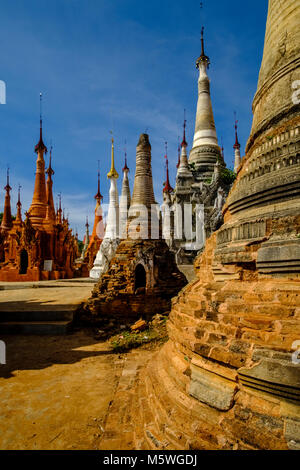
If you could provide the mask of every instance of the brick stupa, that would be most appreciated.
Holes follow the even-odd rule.
[[[157,313],[162,313],[170,310],[171,300],[187,282],[184,275],[177,268],[174,257],[161,235],[161,225],[156,205],[153,188],[151,162],[151,147],[148,134],[142,134],[137,145],[135,178],[127,225],[127,238],[120,243],[114,257],[111,261],[107,272],[103,274],[93,292],[89,307],[94,315],[105,320],[112,317],[119,318],[122,323],[142,317],[147,318]]]
[[[188,285],[174,300],[168,324],[169,340],[141,373],[136,388],[130,416],[120,418],[118,431],[124,447],[150,449],[300,449],[300,374],[299,355],[296,350],[300,340],[300,154],[300,131],[299,100],[295,91],[300,70],[300,4],[298,0],[270,0],[264,50],[257,91],[253,103],[253,124],[244,159],[238,170],[237,178],[223,210],[225,222],[221,229],[207,240],[205,251],[196,261],[197,279]],[[133,433],[128,436],[128,423],[134,423]]]

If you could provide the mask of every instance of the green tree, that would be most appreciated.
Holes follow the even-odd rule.
[[[222,168],[221,173],[221,180],[224,184],[229,185],[230,185],[235,181],[236,177],[236,176],[235,172],[227,168]]]
[[[82,253],[83,247],[84,246],[83,241],[79,240],[78,241],[78,246],[80,253]]]

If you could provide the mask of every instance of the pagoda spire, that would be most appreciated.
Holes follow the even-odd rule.
[[[122,184],[121,199],[125,200],[123,201],[124,203],[126,198],[126,210],[128,210],[130,206],[131,198],[129,182],[128,177],[129,169],[127,165],[127,157],[126,148],[125,151],[125,161],[123,169],[123,179]]]
[[[188,145],[186,141],[186,124],[187,122],[185,116],[185,111],[184,113],[183,134],[183,138],[181,144],[181,149],[180,162],[177,173],[177,176],[192,177],[192,174],[189,168],[188,162],[187,151],[187,147]]]
[[[198,101],[197,106],[195,130],[192,149],[190,153],[189,163],[194,163],[197,170],[203,173],[203,180],[212,175],[216,161],[221,158],[221,150],[218,144],[210,93],[210,81],[207,73],[210,63],[209,57],[205,54],[204,41],[204,27],[202,27],[201,34],[201,54],[195,63],[199,71],[198,88]]]
[[[127,165],[127,155],[126,146],[125,149],[125,161],[123,169],[122,170],[124,174],[126,171],[129,172],[129,169]],[[126,145],[126,142],[125,143]]]
[[[180,164],[181,147],[179,135],[178,138],[178,162],[176,166],[177,170],[179,168]]]
[[[58,194],[59,204],[57,212],[56,219],[57,224],[62,224],[62,215],[61,198],[61,193]]]
[[[88,246],[89,242],[89,227],[88,216],[86,216],[86,225],[85,223],[86,231],[86,237],[85,241]]]
[[[233,147],[235,152],[234,171],[236,174],[239,167],[241,163],[241,159],[240,150],[241,146],[238,140],[238,136],[237,132],[238,126],[237,127],[238,122],[236,119],[236,112],[235,115],[235,143]]]
[[[19,183],[18,190],[18,200],[16,206],[17,208],[16,223],[21,224],[22,222],[22,209],[21,211],[22,206],[20,198],[20,192],[21,186]]]
[[[51,221],[51,222],[55,223],[55,210],[53,196],[53,189],[52,191],[53,185],[52,177],[54,174],[54,172],[52,168],[52,152],[53,148],[51,144],[50,150],[49,165],[47,171],[46,169],[46,174],[48,175],[46,183],[47,208],[46,219]]]
[[[103,197],[100,191],[100,165],[99,167],[100,163],[98,159],[98,180],[97,193],[94,198],[95,198],[98,203],[100,204],[103,199]]]
[[[101,202],[103,199],[103,197],[100,191],[100,178],[99,159],[98,162],[98,188],[97,193],[94,197],[96,201],[95,214],[93,229],[89,242],[89,247],[93,244],[95,240],[99,241],[103,239],[104,235],[104,231],[103,218],[102,213]]]
[[[205,55],[204,48],[204,28],[202,25],[201,34],[201,54],[197,60],[196,63],[197,68],[200,69],[200,65],[202,62],[205,66],[207,70],[208,69],[210,64],[210,60],[208,56]]]
[[[42,135],[42,94],[40,94],[40,139],[38,143],[35,147],[35,151],[37,154],[35,184],[33,197],[31,206],[29,210],[29,217],[34,227],[38,227],[43,226],[43,223],[46,216],[47,206],[46,182],[45,179],[45,165],[44,154],[47,153],[47,147],[44,145]]]
[[[156,204],[153,187],[152,169],[151,162],[151,145],[149,141],[149,135],[143,132],[140,136],[136,149],[136,167],[133,192],[129,211],[128,238],[150,239],[161,236],[161,225],[157,215]]]
[[[42,93],[40,93],[40,138],[38,143],[35,147],[35,152],[38,153],[40,149],[46,153],[47,153],[47,148],[44,143],[43,141],[42,134]]]
[[[12,188],[10,187],[9,180],[9,167],[7,170],[7,183],[4,189],[6,192],[5,196],[4,209],[2,221],[1,226],[2,230],[7,231],[11,229],[13,224],[12,220],[11,209],[10,192]]]
[[[111,180],[109,195],[109,206],[107,220],[107,224],[105,234],[105,238],[113,239],[118,238],[119,226],[119,199],[118,195],[117,180],[119,176],[115,168],[114,157],[114,139],[112,136],[111,143],[111,169],[107,176]]]
[[[114,140],[112,136],[111,143],[111,169],[107,176],[110,180],[109,203],[107,218],[107,222],[104,237],[96,256],[93,267],[90,272],[90,277],[95,279],[100,278],[103,273],[108,269],[109,262],[113,257],[119,243],[119,200],[117,184],[117,180],[119,176],[115,168],[114,159]]]
[[[153,188],[152,172],[151,163],[151,147],[148,134],[141,134],[137,145],[136,154],[136,168],[132,198],[131,203],[131,208],[135,205],[143,205],[150,209],[152,204],[156,204],[155,199]]]
[[[85,223],[86,230],[84,242],[84,244],[81,255],[81,256],[82,261],[85,257],[86,252],[88,248],[90,239],[89,234],[89,230],[88,215],[86,218],[86,225]]]
[[[126,233],[127,221],[129,206],[130,208],[131,198],[130,189],[128,175],[129,171],[130,171],[127,165],[127,154],[126,149],[124,149],[125,155],[125,161],[123,169],[123,174],[122,187],[120,199],[120,210],[119,208],[120,216],[120,234],[121,238],[126,238],[127,234]]]
[[[165,185],[163,189],[163,193],[165,193],[169,194],[173,192],[173,189],[170,184],[169,177],[168,157],[167,154],[167,142],[165,142],[165,148],[166,154],[165,152],[166,168],[166,178]]]
[[[181,145],[182,148],[183,146],[187,147],[186,136],[186,125],[187,121],[186,120],[186,110],[184,110],[184,116],[183,133],[183,139]]]
[[[118,179],[119,176],[115,168],[114,157],[114,139],[112,136],[111,142],[112,146],[111,147],[111,168],[108,174],[107,173],[107,178],[111,179],[113,178]]]

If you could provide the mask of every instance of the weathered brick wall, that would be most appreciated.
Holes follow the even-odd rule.
[[[135,445],[139,448],[184,449],[300,449],[300,366],[293,360],[294,342],[300,340],[300,157],[299,106],[291,101],[291,82],[300,74],[299,21],[300,4],[295,0],[270,0],[264,53],[257,93],[253,103],[254,119],[246,155],[224,209],[225,225],[207,241],[205,250],[195,264],[197,279],[184,288],[173,301],[168,327],[170,340],[142,372],[136,387],[137,405],[131,409],[131,419],[136,421]]]

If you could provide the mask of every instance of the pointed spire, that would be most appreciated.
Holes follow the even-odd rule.
[[[86,216],[86,221],[85,228],[86,226],[85,242],[85,243],[86,248],[89,244],[89,227],[88,216]]]
[[[81,259],[84,260],[89,244],[90,240],[89,234],[89,230],[88,215],[86,218],[86,222],[85,226],[86,228],[86,232],[84,240],[84,244],[81,255]]]
[[[123,170],[123,174],[122,187],[120,199],[119,210],[120,226],[119,224],[120,232],[120,238],[127,238],[127,232],[126,232],[128,212],[131,202],[131,196],[128,176],[129,170],[127,164],[126,141],[125,142],[125,150],[124,148],[125,156],[125,164]]]
[[[95,241],[97,241],[98,249],[104,236],[104,230],[102,212],[101,205],[101,201],[103,198],[100,191],[100,172],[99,165],[100,167],[100,162],[98,159],[98,190],[96,195],[95,196],[96,201],[95,214],[93,229],[92,234],[89,240],[89,248],[93,245]]]
[[[169,179],[169,171],[168,164],[167,147],[167,142],[165,142],[165,146],[166,152],[165,156],[166,162],[166,180],[165,185],[163,189],[164,194],[165,193],[169,193],[173,192],[173,189],[170,184]]]
[[[10,193],[11,189],[9,182],[9,167],[7,170],[7,183],[5,187],[4,188],[6,192],[5,199],[3,216],[2,220],[1,227],[4,230],[10,230],[12,227],[12,217],[11,212]]]
[[[183,146],[187,147],[186,136],[186,122],[187,124],[186,117],[186,111],[184,108],[184,116],[183,133],[183,139],[181,145],[182,148]]]
[[[7,169],[7,183],[5,187],[4,188],[8,193],[12,188],[10,187],[9,180],[9,166]]]
[[[235,149],[240,149],[241,146],[238,140],[238,136],[237,131],[238,127],[237,124],[238,124],[238,120],[236,120],[236,112],[234,113],[235,117],[235,143],[233,147]]]
[[[57,212],[57,224],[62,224],[62,212],[61,201],[62,197],[60,192],[58,195],[59,202],[59,206]]]
[[[237,132],[238,126],[237,127],[238,122],[236,118],[236,112],[234,113],[235,119],[235,143],[233,147],[235,152],[234,168],[234,172],[237,173],[237,171],[241,163],[241,159],[240,150],[241,146],[238,140],[238,136]]]
[[[127,216],[127,212],[130,206],[131,200],[130,188],[129,184],[128,175],[129,171],[130,171],[127,165],[127,158],[126,147],[125,150],[125,164],[123,170],[123,176],[122,187],[120,203],[120,208],[121,212],[122,210],[126,212],[126,218]]]
[[[112,137],[111,141],[112,145],[111,152],[111,167],[110,171],[107,175],[107,178],[113,178],[118,179],[119,176],[115,168],[114,159],[114,138]]]
[[[199,68],[200,68],[200,63],[203,63],[207,69],[208,67],[209,69],[210,61],[209,57],[205,55],[204,48],[204,27],[202,27],[201,32],[201,54],[199,57],[196,62],[196,67]]]
[[[35,147],[35,152],[38,153],[38,151],[44,151],[46,154],[47,152],[47,148],[44,143],[43,141],[42,134],[42,93],[40,93],[40,138],[38,143]]]
[[[54,172],[51,165],[52,165],[52,153],[53,147],[51,144],[50,150],[49,165],[47,170],[46,171],[46,172],[50,178],[54,175]]]
[[[39,143],[35,147],[35,151],[37,154],[36,166],[35,183],[33,197],[31,205],[29,211],[28,210],[30,220],[34,228],[41,228],[43,225],[46,217],[47,207],[46,180],[45,182],[45,166],[44,153],[46,153],[47,149],[43,142],[42,137],[42,94],[40,94],[40,139]]]
[[[198,101],[197,105],[195,129],[192,149],[189,158],[189,163],[194,164],[198,179],[204,181],[212,176],[214,169],[214,165],[217,160],[221,158],[221,150],[218,143],[210,93],[210,81],[207,72],[210,62],[209,57],[205,55],[204,48],[204,28],[202,28],[201,35],[201,54],[196,63],[199,70],[198,89]]]
[[[126,140],[125,142],[125,150],[124,148],[125,152],[125,163],[122,171],[124,172],[127,171],[129,172],[129,169],[127,165],[127,159],[126,144]]]
[[[21,210],[22,206],[20,198],[20,192],[21,186],[19,183],[18,190],[18,200],[16,205],[17,209],[16,221],[17,223],[21,223],[22,221],[22,212]]]
[[[97,193],[94,197],[99,204],[101,203],[101,200],[103,200],[103,197],[100,191],[100,162],[98,159],[98,188]]]
[[[178,135],[178,162],[176,166],[177,170],[178,169],[180,165],[180,160],[181,148],[180,139]]]
[[[46,183],[46,195],[47,203],[46,220],[49,222],[55,223],[55,210],[54,205],[52,188],[53,186],[52,177],[54,174],[54,172],[52,168],[52,152],[53,148],[51,144],[50,150],[49,165],[47,171],[46,169],[46,173],[48,176]]]
[[[183,137],[181,145],[181,149],[180,160],[177,173],[177,176],[192,177],[192,174],[189,168],[188,162],[187,151],[187,147],[188,145],[186,141],[186,126],[187,122],[185,116],[185,111],[184,109],[184,114],[183,133]]]

